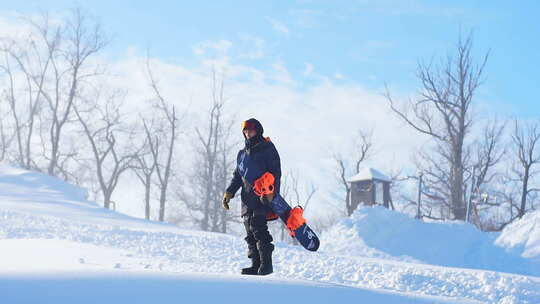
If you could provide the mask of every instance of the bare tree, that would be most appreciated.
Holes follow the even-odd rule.
[[[8,83],[3,95],[10,105],[10,115],[13,121],[15,138],[17,144],[15,159],[19,165],[25,168],[44,171],[51,175],[60,175],[66,179],[71,175],[66,168],[77,150],[66,151],[65,147],[70,147],[69,143],[64,143],[66,126],[77,120],[73,112],[73,107],[80,99],[80,94],[88,84],[87,80],[98,73],[98,67],[89,60],[107,44],[98,24],[89,18],[81,8],[75,8],[66,19],[58,21],[50,19],[47,13],[35,18],[28,18],[24,20],[30,31],[24,38],[10,39],[3,39],[0,48],[3,58],[0,68],[7,76]],[[35,132],[39,131],[39,138],[34,138]],[[38,153],[34,153],[33,149],[42,149]]]
[[[145,190],[144,202],[145,204],[145,218],[149,221],[151,213],[151,190],[153,182],[153,178],[157,165],[157,160],[152,153],[152,149],[155,151],[159,149],[155,145],[160,142],[156,139],[154,140],[155,133],[152,133],[153,127],[149,127],[146,121],[141,117],[144,127],[144,139],[139,153],[136,155],[135,162],[133,166],[133,170],[143,186]],[[152,148],[151,145],[154,145]]]
[[[540,162],[540,122],[536,122],[532,124],[526,125],[522,124],[515,120],[514,127],[514,131],[512,137],[515,151],[514,152],[517,159],[517,163],[513,170],[518,179],[521,184],[521,188],[520,203],[518,213],[518,217],[520,218],[527,212],[527,200],[530,194],[540,191],[540,189],[531,187],[530,183],[533,178],[538,172],[534,169]]]
[[[1,51],[3,56],[3,61],[0,65],[0,69],[5,74],[7,81],[6,87],[3,93],[3,97],[9,105],[9,115],[12,120],[14,135],[17,144],[15,156],[14,158],[17,164],[26,169],[39,169],[33,158],[32,147],[32,141],[36,125],[36,119],[41,109],[42,103],[42,92],[44,89],[46,76],[50,72],[53,53],[58,43],[54,37],[55,42],[51,43],[50,47],[51,51],[44,53],[42,49],[34,42],[34,37],[31,36],[21,41],[5,38],[2,41]]]
[[[476,64],[472,54],[473,39],[471,34],[464,40],[460,37],[457,46],[457,53],[455,57],[450,55],[438,65],[423,62],[419,63],[417,76],[422,85],[419,99],[409,101],[404,108],[399,109],[387,89],[386,94],[391,109],[395,114],[420,133],[430,136],[435,142],[434,156],[429,156],[431,165],[437,169],[428,181],[432,186],[442,189],[454,218],[464,220],[466,213],[464,183],[464,177],[467,166],[467,141],[474,121],[471,113],[475,95],[482,82],[483,73],[488,57],[488,53],[483,57],[479,64]],[[421,171],[432,173],[426,170]]]
[[[147,59],[146,66],[147,77],[150,85],[155,97],[154,104],[154,108],[156,113],[155,120],[161,122],[157,127],[157,129],[151,130],[148,128],[148,124],[145,123],[145,129],[146,137],[150,151],[155,163],[155,171],[157,178],[157,182],[159,189],[159,221],[165,221],[165,210],[167,201],[168,189],[172,171],[173,158],[179,134],[179,118],[175,106],[170,104],[163,96],[151,68],[149,59]]]
[[[414,161],[416,166],[422,174],[422,183],[420,187],[421,204],[420,217],[438,220],[442,220],[450,217],[450,211],[452,208],[451,202],[446,199],[450,194],[449,173],[447,169],[449,166],[446,159],[438,159],[436,153],[431,153],[431,151],[419,151],[414,157]]]
[[[482,189],[495,189],[498,182],[497,177],[501,175],[495,168],[501,161],[506,151],[502,148],[502,134],[506,125],[494,120],[485,125],[480,139],[465,148],[464,159],[463,202],[471,202],[470,211],[474,223],[481,228],[483,224],[479,214],[497,206],[479,199]],[[451,217],[452,203],[447,199],[451,194],[451,180],[448,168],[451,167],[447,158],[441,157],[438,153],[446,153],[437,146],[434,153],[429,150],[419,151],[414,157],[416,166],[421,169],[423,180],[421,192],[422,199],[421,216],[427,218],[441,220]],[[414,200],[409,200],[409,203],[418,203]]]
[[[367,133],[360,130],[358,133],[358,137],[355,141],[354,146],[353,157],[352,161],[347,159],[339,153],[334,154],[334,159],[338,165],[338,179],[345,193],[345,204],[346,208],[345,210],[348,217],[354,212],[355,205],[354,207],[351,200],[351,191],[349,182],[346,180],[350,177],[349,175],[348,164],[352,162],[353,166],[354,174],[359,173],[361,164],[370,157],[370,154],[373,148],[372,137],[372,132]]]
[[[510,223],[519,218],[520,203],[521,189],[515,183],[520,181],[512,177],[512,172],[508,172],[504,175],[503,175],[501,184],[507,186],[499,191],[495,192],[496,198],[501,198],[502,202],[508,204],[509,214],[506,221],[502,225],[500,230],[509,223]],[[513,171],[512,169],[508,171]]]
[[[230,119],[228,123],[225,123],[222,127],[222,132],[221,147],[218,154],[218,164],[217,185],[216,190],[218,191],[224,192],[230,180],[230,173],[233,169],[235,165],[233,154],[234,145],[231,145],[231,133],[233,126],[234,119]],[[220,207],[221,203],[219,199],[216,201],[219,203],[216,207],[218,208],[220,216],[220,220],[219,220],[221,227],[220,231],[224,233],[228,232],[228,224],[231,222],[238,222],[238,216],[232,212],[229,212]],[[220,197],[223,193],[217,193]]]
[[[218,78],[217,72],[213,68],[212,73],[212,85],[211,89],[212,103],[205,123],[203,128],[197,127],[195,129],[197,137],[194,146],[197,156],[193,175],[194,187],[196,193],[189,208],[202,213],[202,217],[196,220],[202,230],[225,232],[227,231],[227,223],[232,220],[231,216],[221,207],[221,199],[223,194],[230,179],[230,174],[233,170],[232,154],[230,142],[231,129],[233,121],[226,118],[225,108],[226,104],[226,99],[224,95],[224,77]]]
[[[55,40],[51,41],[48,34],[49,28],[48,23],[43,26],[36,25],[41,37],[48,47],[53,51],[52,60],[54,83],[51,91],[41,91],[49,107],[51,123],[49,129],[49,139],[51,147],[47,157],[49,161],[47,171],[51,175],[55,175],[60,168],[61,148],[62,133],[67,123],[72,122],[73,109],[80,97],[80,93],[85,81],[98,73],[97,68],[90,65],[89,59],[103,49],[107,42],[103,35],[99,24],[91,21],[86,13],[80,8],[75,8],[64,26],[58,30],[59,34],[66,35],[62,39],[61,48],[57,50],[53,48]]]
[[[538,171],[534,169],[540,160],[540,151],[537,146],[540,133],[540,123],[530,123],[520,122],[515,120],[511,136],[511,140],[506,151],[496,145],[487,145],[488,142],[493,142],[492,138],[498,137],[503,126],[495,128],[488,126],[486,130],[498,130],[494,132],[484,132],[484,149],[476,151],[484,156],[493,147],[492,157],[484,157],[486,165],[491,158],[493,164],[506,153],[506,160],[509,165],[505,172],[497,172],[490,169],[490,173],[487,178],[483,178],[483,172],[481,164],[475,166],[476,175],[472,176],[469,182],[473,188],[469,200],[471,204],[472,219],[477,226],[485,231],[500,231],[508,224],[521,217],[530,210],[535,208],[534,203],[540,190],[530,185]]]
[[[500,205],[481,198],[481,195],[490,192],[500,181],[501,172],[497,171],[496,168],[501,161],[506,152],[502,145],[502,136],[507,124],[501,123],[496,119],[487,123],[484,127],[481,138],[471,146],[473,153],[471,162],[473,170],[468,170],[469,175],[464,182],[470,190],[464,192],[465,196],[464,200],[471,203],[469,214],[474,222],[479,228],[483,229],[487,223],[483,223],[482,213],[488,214],[492,208],[499,208]],[[486,219],[492,224],[494,219]]]
[[[493,182],[498,173],[492,169],[499,164],[507,151],[501,146],[502,142],[502,136],[506,126],[505,122],[500,124],[498,120],[493,120],[485,126],[480,140],[474,148],[476,152],[476,157],[474,165],[477,169],[474,186],[476,188],[481,188],[484,184]]]
[[[90,58],[100,51],[107,44],[101,31],[99,24],[93,22],[81,8],[75,8],[66,19],[60,22],[52,21],[46,13],[37,19],[25,19],[31,29],[31,33],[27,41],[23,42],[13,40],[8,44],[4,44],[5,62],[3,69],[8,74],[11,81],[8,99],[12,104],[12,115],[15,122],[15,129],[17,133],[18,151],[19,162],[26,168],[37,167],[43,168],[50,175],[62,174],[65,170],[61,165],[66,163],[65,159],[74,156],[71,152],[62,152],[62,147],[67,146],[62,144],[64,130],[68,124],[76,121],[73,111],[73,107],[80,99],[80,94],[89,78],[97,74],[98,68],[90,62]],[[44,115],[39,119],[43,124],[39,127],[47,129],[46,139],[37,147],[42,147],[42,153],[46,161],[46,165],[33,165],[31,149],[35,118],[37,114]],[[24,86],[27,102],[27,118],[21,118],[15,106],[18,99],[13,88]],[[12,75],[12,63],[23,76],[21,80],[24,84],[13,83],[18,79]],[[47,111],[43,111],[42,103]]]
[[[95,105],[91,108],[87,110],[79,110],[77,105],[73,108],[90,146],[95,166],[95,170],[97,178],[103,198],[105,208],[110,208],[112,195],[122,174],[128,170],[137,152],[132,150],[131,144],[132,136],[126,127],[122,123],[122,115],[120,111],[121,103],[117,102],[118,95],[113,95],[101,106]]]
[[[0,120],[0,161],[4,161],[5,160],[13,138],[13,136],[10,136],[8,131],[6,130],[7,126],[7,124],[3,121],[5,120]]]
[[[293,192],[286,197],[290,200],[294,202],[302,207],[306,211],[312,198],[318,190],[316,186],[313,184],[306,185],[302,190],[299,184],[299,172],[289,171],[287,181],[289,185],[289,189]]]

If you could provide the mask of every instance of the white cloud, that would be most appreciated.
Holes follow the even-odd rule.
[[[459,7],[451,6],[451,2],[437,2],[433,3],[417,0],[399,1],[401,0],[380,0],[376,1],[366,0],[355,0],[355,8],[384,15],[396,16],[445,17],[458,17],[466,14],[466,9]]]
[[[241,54],[238,56],[241,58],[245,58],[255,60],[263,58],[266,54],[266,42],[263,38],[250,35],[242,34],[240,38],[243,44]]]
[[[207,41],[200,43],[196,45],[192,48],[195,55],[202,56],[209,55],[216,55],[220,57],[227,55],[228,51],[232,46],[232,42],[228,40],[218,40],[216,41]]]
[[[289,11],[289,14],[294,21],[296,25],[297,25],[303,28],[310,29],[315,27],[323,20],[329,16],[326,13],[320,10],[308,9],[294,9]]]
[[[290,31],[288,27],[282,22],[273,18],[269,17],[265,18],[269,21],[275,31],[286,36],[290,35]]]
[[[337,73],[334,74],[334,78],[338,80],[341,80],[345,78],[346,77],[342,74],[337,72]]]
[[[303,75],[305,76],[309,76],[313,73],[314,69],[314,65],[310,63],[305,63],[305,67]]]
[[[272,65],[273,70],[270,75],[272,80],[273,80],[282,85],[286,85],[288,86],[293,85],[296,83],[291,76],[286,66],[281,62],[277,62],[273,64]]]

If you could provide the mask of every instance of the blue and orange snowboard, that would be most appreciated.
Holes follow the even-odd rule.
[[[254,192],[259,196],[269,205],[273,212],[277,214],[287,227],[291,236],[296,238],[301,245],[308,250],[315,251],[319,248],[320,240],[311,228],[307,225],[306,221],[303,217],[303,209],[299,206],[293,208],[278,194],[274,193],[274,176],[268,172],[261,170],[256,163],[252,161],[248,154],[244,153],[238,168],[240,174],[245,182],[246,182],[252,187]]]

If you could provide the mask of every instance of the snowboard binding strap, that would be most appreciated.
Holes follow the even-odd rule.
[[[289,234],[293,237],[295,237],[295,231],[300,227],[306,223],[306,221],[304,217],[303,216],[303,209],[301,206],[297,206],[290,210],[289,216],[287,222],[287,227],[289,230]]]
[[[254,182],[253,189],[256,195],[260,197],[262,197],[266,195],[272,195],[274,192],[274,186],[275,178],[271,173],[267,172],[266,172],[259,178]]]

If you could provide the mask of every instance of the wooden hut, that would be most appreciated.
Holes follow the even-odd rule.
[[[382,205],[388,209],[391,203],[390,189],[391,179],[381,172],[373,168],[365,168],[356,175],[348,179],[348,181],[351,185],[351,193],[350,197],[352,210],[355,210],[360,204],[369,205]]]

